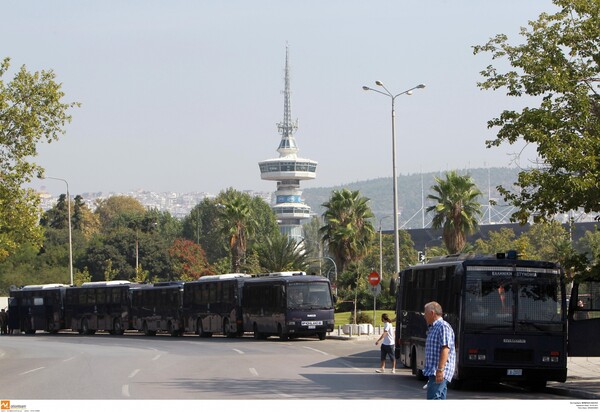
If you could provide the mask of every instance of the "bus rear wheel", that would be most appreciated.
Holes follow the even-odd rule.
[[[535,392],[543,391],[546,387],[547,385],[547,381],[545,380],[538,380],[528,383],[526,386],[531,390]]]
[[[201,319],[198,319],[196,328],[198,336],[201,337],[211,337],[212,335],[213,334],[209,332],[205,332],[203,328]]]
[[[256,323],[253,325],[253,329],[254,339],[259,340],[265,339],[265,335],[259,332],[258,326]]]
[[[175,324],[173,322],[169,321],[168,324],[168,329],[171,337],[176,337],[180,335],[179,331],[180,330],[175,328]]]
[[[412,374],[416,376],[418,380],[422,380],[422,381],[426,380],[426,378],[423,374],[422,370],[417,368],[417,361],[416,350],[414,347],[411,352],[411,364]]]
[[[229,338],[232,338],[237,336],[238,335],[236,331],[232,331],[231,329],[232,329],[230,324],[229,319],[225,318],[223,322],[223,335]]]
[[[86,335],[90,334],[88,323],[87,319],[83,319],[81,323],[80,335],[81,334]]]
[[[113,333],[116,335],[123,335],[124,333],[124,329],[122,328],[122,324],[120,319],[118,318],[114,320],[113,325]]]

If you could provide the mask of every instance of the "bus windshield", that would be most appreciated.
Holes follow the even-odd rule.
[[[561,291],[558,273],[548,273],[554,271],[540,268],[518,268],[514,269],[509,267],[489,268],[467,267],[465,302],[465,328],[471,330],[495,330],[559,332],[563,330],[563,319],[561,307]]]
[[[287,297],[287,307],[290,309],[332,309],[333,305],[330,293],[329,284],[325,282],[299,282],[288,284]]]

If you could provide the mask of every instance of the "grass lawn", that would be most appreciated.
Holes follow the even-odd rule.
[[[352,323],[351,318],[352,320],[353,312],[335,312],[334,318],[335,322],[335,328],[337,329],[338,326],[342,326],[346,324]],[[375,318],[376,322],[374,326],[376,328],[379,326],[383,326],[383,322],[381,320],[381,315],[386,312],[390,318],[393,319],[395,318],[395,314],[393,309],[379,309],[375,311]],[[366,310],[362,312],[365,313],[372,319],[373,317],[373,310]]]

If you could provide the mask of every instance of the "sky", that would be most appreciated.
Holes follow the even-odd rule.
[[[280,156],[276,152],[280,139],[276,124],[283,120],[283,94],[286,45],[290,54],[292,118],[300,122],[295,137],[300,150],[297,156],[318,161],[317,178],[303,183],[302,188],[335,186],[392,175],[391,98],[361,89],[363,85],[376,88],[375,80],[382,81],[394,95],[422,83],[427,87],[395,99],[398,175],[467,168],[514,166],[513,154],[522,148],[510,146],[486,149],[485,141],[494,137],[494,130],[488,130],[486,122],[510,107],[521,107],[525,102],[506,97],[503,91],[481,91],[477,86],[481,71],[492,62],[490,54],[473,55],[472,46],[483,44],[498,33],[506,33],[513,44],[523,43],[518,30],[543,12],[555,11],[551,0],[416,0],[410,1],[302,0],[154,1],[150,0],[56,1],[9,0],[3,3],[0,30],[0,58],[11,57],[11,73],[23,65],[30,71],[53,70],[65,93],[64,102],[80,102],[82,107],[71,109],[72,121],[59,141],[40,144],[35,162],[46,169],[46,175],[67,180],[71,194],[114,191],[207,192],[215,194],[230,187],[240,190],[275,191],[275,182],[261,181],[258,162]],[[32,185],[57,193],[65,192],[62,181],[34,181]],[[521,161],[534,158],[534,148],[526,148]]]

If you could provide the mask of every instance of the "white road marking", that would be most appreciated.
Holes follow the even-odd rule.
[[[140,372],[140,369],[136,369],[127,377],[129,378],[133,378],[136,374]]]
[[[355,370],[361,372],[366,372],[363,369],[359,368],[356,367],[349,363],[342,361],[340,362],[347,367]]]
[[[163,354],[159,354],[154,357],[151,359],[154,361],[158,360],[162,355]]]
[[[240,354],[244,354],[244,352],[238,349],[233,348],[232,350]]]
[[[314,351],[318,353],[320,353],[324,355],[328,355],[329,354],[320,350],[315,349],[311,347],[305,346],[303,346],[304,348]]]
[[[45,369],[45,367],[41,367],[34,369],[20,373],[19,375],[24,375],[40,370]]]
[[[122,396],[126,397],[130,397],[129,389],[129,385],[126,384],[122,386]]]
[[[259,375],[255,368],[249,368],[250,373],[254,376],[258,377]]]
[[[76,358],[76,356],[73,356],[69,358],[63,360],[63,362],[67,362],[72,360]]]

